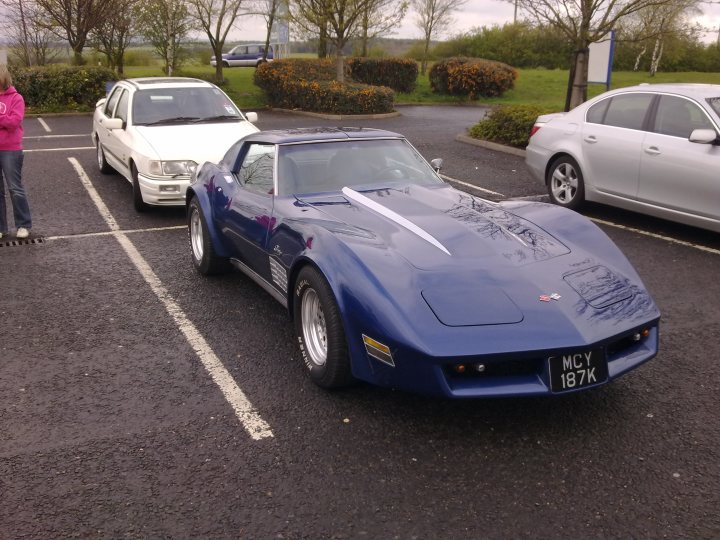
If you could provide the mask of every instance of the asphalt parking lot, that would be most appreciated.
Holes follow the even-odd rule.
[[[325,392],[305,378],[286,315],[280,305],[238,272],[210,279],[199,276],[192,267],[182,209],[158,209],[142,215],[133,211],[129,182],[97,172],[89,116],[27,118],[24,177],[33,212],[33,242],[0,244],[0,538],[400,538],[718,538],[720,534],[720,421],[717,414],[720,392],[720,235],[596,205],[583,209],[618,244],[638,270],[662,312],[660,354],[652,361],[602,389],[557,398],[447,401],[360,385],[344,391]],[[332,121],[261,110],[260,128],[348,124],[379,127],[404,133],[426,158],[444,157],[444,174],[460,188],[494,199],[544,196],[519,157],[456,142],[454,137],[479,119],[483,109],[467,107],[401,107],[401,116],[380,120]]]

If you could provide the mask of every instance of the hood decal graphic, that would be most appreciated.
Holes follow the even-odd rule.
[[[343,187],[342,192],[347,198],[372,210],[391,220],[434,246],[448,255],[451,255],[447,248],[434,237],[426,231],[412,222],[386,207],[376,202],[362,194],[347,187]]]

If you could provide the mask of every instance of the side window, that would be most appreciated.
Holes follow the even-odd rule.
[[[711,123],[701,109],[689,100],[672,96],[663,95],[660,99],[657,110],[652,130],[657,133],[684,138],[688,138],[694,129],[714,129]]]
[[[118,103],[115,113],[115,117],[122,119],[125,124],[128,118],[128,107],[129,95],[128,91],[123,91]]]
[[[108,117],[113,117],[113,112],[123,90],[121,87],[115,87],[115,88],[106,102],[103,112]]]
[[[275,146],[271,145],[251,144],[244,158],[239,172],[239,176],[246,189],[266,195],[273,194],[274,184],[274,176]]]
[[[257,54],[261,51],[260,50],[259,46],[254,45],[256,46],[248,46],[248,53],[251,54]]]
[[[645,118],[655,95],[651,94],[620,94],[612,97],[605,116],[604,124],[606,125],[638,130],[642,130]]]
[[[610,99],[605,99],[589,108],[586,114],[586,122],[591,123],[602,124],[603,122],[606,111],[610,102]]]

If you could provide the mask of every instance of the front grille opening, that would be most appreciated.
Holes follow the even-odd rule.
[[[5,240],[0,238],[0,248],[20,247],[21,246],[42,244],[46,241],[41,237],[36,237],[34,238]]]

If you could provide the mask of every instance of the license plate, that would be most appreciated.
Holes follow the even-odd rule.
[[[594,349],[592,350],[555,356],[549,358],[550,387],[552,392],[565,392],[599,384],[607,380],[608,376],[607,360],[603,349]]]

